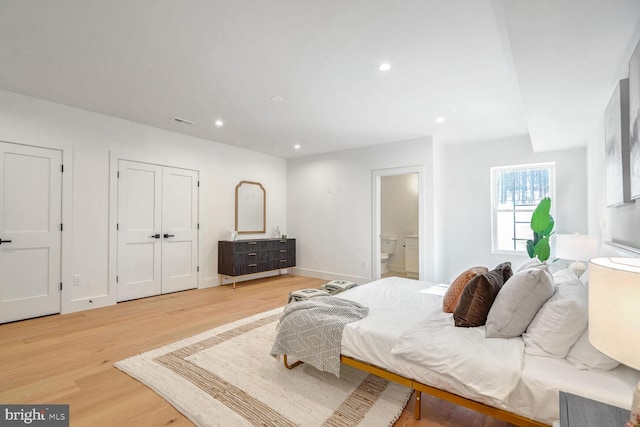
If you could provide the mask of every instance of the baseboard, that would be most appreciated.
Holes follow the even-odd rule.
[[[365,277],[342,274],[330,272],[322,271],[300,268],[295,268],[295,274],[298,275],[315,278],[327,280],[346,280],[361,284],[367,283],[373,280],[369,277]]]
[[[82,311],[98,308],[109,306],[116,304],[115,298],[111,297],[108,294],[99,296],[74,300],[68,302],[62,306],[61,314],[64,314]]]
[[[213,276],[215,277],[204,278],[198,285],[198,289],[202,289],[207,288],[218,286],[220,285],[219,278],[219,276]]]

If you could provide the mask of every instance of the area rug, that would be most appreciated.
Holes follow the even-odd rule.
[[[231,323],[163,347],[116,363],[116,367],[145,384],[173,405],[197,426],[331,426],[335,427],[372,426],[391,426],[400,415],[413,390],[346,366],[342,366],[340,378],[303,364],[292,370],[286,369],[281,361],[269,355],[276,333],[276,327],[282,308],[273,310]]]

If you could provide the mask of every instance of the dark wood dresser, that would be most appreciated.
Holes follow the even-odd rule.
[[[296,239],[289,239],[279,238],[275,239],[260,239],[229,241],[218,241],[218,271],[221,285],[224,278],[232,280],[235,289],[236,277],[276,270],[291,269],[296,266]]]

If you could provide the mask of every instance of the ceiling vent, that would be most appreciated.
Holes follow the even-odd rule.
[[[195,123],[193,122],[182,118],[176,117],[173,120],[179,123],[188,124],[188,125],[192,125]]]

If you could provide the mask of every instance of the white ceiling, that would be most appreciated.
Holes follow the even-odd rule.
[[[0,88],[169,130],[288,158],[432,135],[445,143],[476,141],[529,133],[536,151],[582,146],[602,115],[618,79],[626,76],[626,61],[639,37],[640,1],[634,0],[167,0],[0,0]],[[376,65],[388,61],[393,69],[381,73]],[[195,125],[178,124],[173,117],[188,119]],[[219,129],[212,124],[217,118],[226,123]],[[434,122],[439,115],[446,119],[441,124]]]

